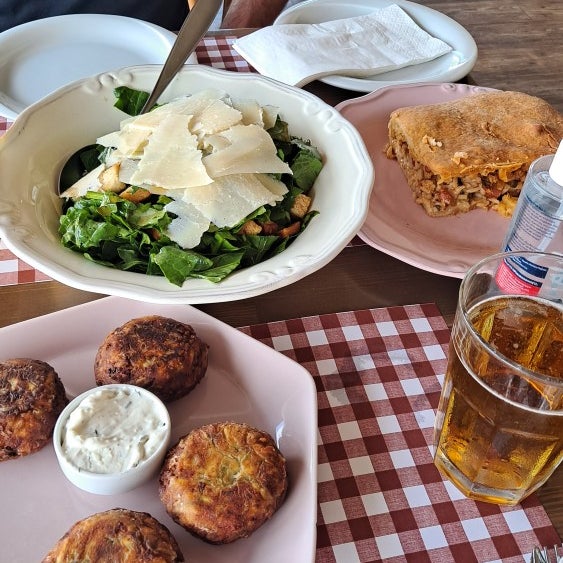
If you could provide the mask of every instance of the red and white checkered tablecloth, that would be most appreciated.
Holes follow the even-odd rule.
[[[231,47],[237,38],[233,36],[225,36],[223,37],[204,37],[196,49],[196,54],[199,64],[205,65],[232,71],[245,72],[254,72],[254,69]]]
[[[222,36],[220,37],[204,37],[196,49],[196,55],[199,63],[205,65],[232,71],[243,72],[251,72],[255,70],[231,47],[237,37],[233,36]],[[50,280],[48,276],[30,266],[9,251],[0,238],[0,286],[36,282]],[[11,124],[4,117],[0,116],[0,136],[6,131]],[[364,244],[357,236],[350,244],[359,245]]]
[[[300,363],[313,375],[318,393],[318,485],[317,562],[355,563],[380,561],[395,562],[527,562],[534,545],[553,545],[561,541],[534,494],[517,507],[506,508],[467,499],[448,481],[444,481],[433,464],[432,443],[433,424],[445,368],[449,331],[435,304],[426,304],[323,315],[245,327],[241,330]]]

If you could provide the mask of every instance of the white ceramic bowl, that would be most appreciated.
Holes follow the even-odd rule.
[[[142,484],[153,477],[159,470],[169,447],[171,434],[171,423],[169,413],[164,403],[152,393],[140,387],[124,384],[109,384],[90,389],[73,399],[62,412],[58,418],[53,431],[53,442],[55,453],[61,469],[66,477],[76,486],[91,493],[106,495],[122,493],[130,490]],[[117,389],[130,393],[138,393],[149,402],[154,412],[164,425],[164,432],[159,444],[151,455],[136,466],[123,472],[103,473],[91,472],[78,467],[67,455],[63,446],[63,438],[67,422],[72,412],[76,410],[83,401],[94,393],[110,393]]]
[[[186,65],[161,97],[162,102],[207,88],[217,88],[239,97],[248,98],[279,107],[282,118],[288,121],[291,134],[310,140],[322,153],[325,165],[312,190],[313,197],[312,208],[320,212],[287,250],[266,261],[234,273],[218,284],[189,278],[180,289],[161,277],[121,271],[90,262],[79,254],[61,246],[57,232],[61,206],[57,191],[59,173],[67,158],[78,149],[95,141],[98,136],[117,129],[125,115],[114,107],[113,89],[120,84],[147,91],[152,89],[160,70],[160,65],[127,68],[79,81],[61,89],[25,110],[0,141],[0,236],[8,248],[21,259],[60,282],[84,290],[161,303],[199,303],[228,301],[255,296],[292,283],[319,269],[335,257],[357,233],[365,219],[373,180],[373,167],[363,141],[356,129],[333,108],[308,92],[250,73],[234,73],[197,65]]]

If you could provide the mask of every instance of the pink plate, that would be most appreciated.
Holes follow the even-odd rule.
[[[481,92],[487,89],[461,84],[433,84],[412,84],[385,87],[359,98],[343,102],[337,108],[359,131],[364,140],[373,162],[375,170],[375,180],[370,200],[368,215],[358,235],[366,243],[383,252],[421,269],[451,277],[462,278],[467,269],[482,258],[499,250],[510,221],[495,212],[478,210],[452,217],[430,218],[419,205],[414,202],[411,191],[397,162],[386,157],[384,152],[387,142],[387,126],[390,113],[400,107],[448,101]]]
[[[148,512],[169,528],[181,546],[185,559],[193,563],[230,563],[314,561],[316,540],[317,411],[316,390],[311,375],[297,363],[237,330],[187,305],[156,305],[115,297],[103,299],[0,329],[0,360],[19,357],[29,357],[46,361],[57,370],[70,399],[94,386],[93,365],[95,354],[104,337],[114,328],[133,318],[151,314],[167,316],[191,324],[201,338],[210,345],[209,367],[205,378],[187,397],[168,404],[172,422],[172,443],[195,427],[215,421],[230,420],[248,423],[271,433],[287,460],[290,486],[286,501],[275,515],[249,538],[223,546],[214,546],[194,538],[167,515],[158,497],[158,477],[127,493],[110,496],[100,496],[82,491],[67,481],[58,466],[52,444],[29,456],[0,463],[0,497],[3,501],[0,516],[0,560],[12,563],[39,562],[74,522],[96,512],[118,507]]]

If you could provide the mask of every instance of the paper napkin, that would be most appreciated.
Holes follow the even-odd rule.
[[[286,24],[269,26],[238,39],[232,47],[261,74],[291,85],[300,86],[324,76],[335,74],[359,77],[378,74],[431,60],[452,50],[451,46],[430,35],[416,24],[404,10],[393,4],[366,15],[315,24]]]

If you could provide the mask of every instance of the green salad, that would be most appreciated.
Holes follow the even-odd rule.
[[[185,199],[184,190],[172,190],[150,185],[118,182],[119,189],[87,189],[78,196],[70,197],[64,192],[63,214],[60,218],[59,232],[63,246],[83,254],[87,259],[109,267],[152,275],[165,276],[171,283],[180,286],[189,278],[205,279],[218,283],[235,270],[257,264],[285,250],[306,227],[317,212],[311,209],[308,194],[322,168],[322,162],[320,153],[310,142],[291,135],[286,122],[276,115],[275,120],[266,130],[275,146],[275,154],[290,168],[290,173],[272,173],[253,175],[265,180],[284,183],[283,195],[276,196],[279,201],[272,204],[263,204],[233,224],[217,226],[211,220],[196,245],[187,248],[174,240],[171,225],[178,217],[172,204]],[[81,177],[98,170],[111,170],[109,164],[119,150],[106,142],[90,148],[80,155]],[[132,117],[138,114],[149,94],[124,87],[115,89],[116,101],[114,105]],[[198,149],[204,158],[216,149],[205,146]],[[212,143],[218,138],[215,134],[208,137]],[[229,179],[226,173],[221,180]]]

